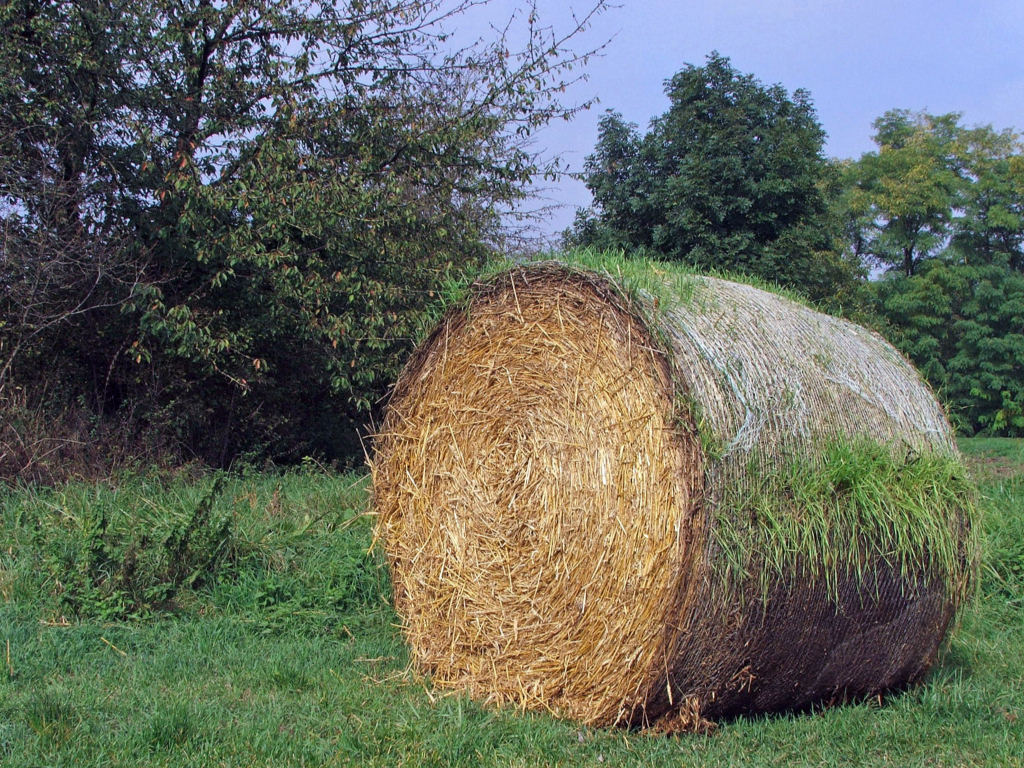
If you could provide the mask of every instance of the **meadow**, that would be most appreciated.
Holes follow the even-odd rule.
[[[222,474],[132,475],[97,483],[0,489],[0,766],[272,766],[295,765],[424,766],[775,765],[1022,766],[1024,753],[1024,440],[968,439],[961,444],[982,493],[983,555],[979,593],[924,684],[878,699],[804,713],[738,719],[700,736],[588,729],[547,715],[486,708],[459,696],[441,696],[409,668],[380,552],[373,550],[366,475],[328,473],[313,464],[285,473],[246,471]]]

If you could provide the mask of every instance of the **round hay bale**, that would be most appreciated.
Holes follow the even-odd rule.
[[[514,268],[476,285],[415,352],[396,385],[371,461],[377,532],[389,558],[396,604],[415,664],[439,686],[462,690],[491,703],[509,702],[594,724],[694,728],[733,714],[787,709],[876,693],[916,681],[928,668],[967,589],[972,569],[971,499],[943,410],[912,367],[878,335],[752,286],[687,274],[652,262],[625,263],[600,272],[549,262]]]

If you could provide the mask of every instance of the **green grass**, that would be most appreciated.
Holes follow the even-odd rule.
[[[486,708],[460,697],[439,697],[410,672],[378,556],[367,554],[372,523],[364,514],[365,478],[313,473],[226,475],[213,495],[214,478],[168,481],[129,478],[118,485],[72,485],[52,491],[21,489],[0,494],[0,766],[282,766],[297,765],[436,766],[628,765],[633,766],[1024,765],[1024,442],[967,440],[963,449],[981,479],[985,550],[980,592],[936,669],[922,686],[887,698],[808,714],[739,719],[707,735],[674,737],[588,729],[542,715]],[[126,605],[126,612],[111,617],[101,567],[84,567],[94,591],[72,606],[62,595],[58,562],[71,569],[85,566],[70,555],[96,539],[85,521],[107,516],[106,571],[117,572],[117,557],[132,548],[161,579],[165,538],[182,532],[206,498],[208,528],[230,520],[226,537],[192,536],[204,573],[162,603]],[[223,554],[207,564],[202,552],[213,542]],[[151,533],[142,548],[140,524]]]
[[[756,462],[747,475],[755,485],[738,489],[720,504],[714,532],[720,554],[720,577],[728,591],[742,595],[752,588],[766,599],[773,580],[794,577],[809,583],[822,583],[837,598],[837,576],[851,572],[861,579],[865,563],[883,560],[908,579],[919,573],[933,584],[944,585],[958,605],[972,593],[977,547],[976,530],[962,543],[964,525],[976,518],[975,490],[962,463],[953,456],[894,451],[888,446],[865,441],[854,444],[837,442],[826,445],[811,459],[801,456]],[[748,574],[756,574],[754,585]]]
[[[748,285],[789,299],[804,306],[812,306],[808,299],[797,291],[752,275],[721,270],[699,270],[680,262],[664,261],[618,250],[598,250],[585,248],[552,254],[551,257],[567,264],[610,276],[630,295],[641,294],[654,300],[655,307],[660,311],[669,309],[675,306],[707,301],[708,297],[700,291],[700,278],[708,276]]]
[[[538,255],[536,262],[558,261],[569,267],[589,271],[611,278],[614,284],[640,313],[649,314],[648,323],[654,331],[660,316],[674,307],[695,304],[703,307],[711,298],[708,292],[700,290],[700,277],[711,276],[745,284],[780,295],[805,306],[812,306],[808,299],[795,291],[750,275],[712,270],[699,271],[679,262],[660,261],[640,255],[628,255],[625,251],[584,248]],[[471,286],[477,282],[488,283],[519,264],[502,257],[495,257],[479,268],[452,275],[444,283],[433,306],[425,315],[418,332],[418,341],[422,341],[434,328],[445,313],[451,309],[465,306],[471,295]]]

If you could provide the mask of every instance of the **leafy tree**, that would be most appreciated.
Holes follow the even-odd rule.
[[[589,155],[585,162],[586,183],[601,213],[596,217],[592,211],[578,210],[572,233],[566,233],[571,245],[595,246],[603,249],[649,247],[653,226],[650,202],[650,176],[640,173],[642,142],[635,125],[624,122],[620,113],[608,111],[599,123],[598,141],[594,154]]]
[[[996,131],[989,126],[965,128],[958,114],[933,115],[894,109],[875,122],[878,151],[865,154],[859,161],[841,163],[842,189],[836,200],[850,256],[887,268],[888,274],[863,286],[870,312],[882,323],[880,329],[910,357],[949,406],[953,419],[968,433],[1024,435],[1024,283],[1021,272],[1024,237],[1022,157],[1020,139],[1011,131]]]
[[[713,52],[702,67],[689,65],[665,83],[671,107],[651,122],[650,130],[642,136],[616,112],[608,112],[601,121],[598,144],[585,164],[585,178],[594,200],[594,210],[579,212],[574,228],[565,235],[571,245],[611,245],[652,251],[661,257],[705,267],[746,272],[823,295],[849,270],[835,255],[832,224],[827,218],[831,169],[822,153],[824,135],[807,92],[799,89],[790,96],[781,85],[766,87],[752,75],[738,73],[725,56]]]
[[[132,261],[123,205],[124,187],[118,167],[126,161],[114,135],[123,104],[117,92],[121,81],[110,77],[121,57],[129,57],[128,27],[103,25],[96,9],[86,4],[70,6],[55,3],[15,2],[0,6],[0,21],[6,33],[0,42],[0,62],[6,75],[0,81],[0,298],[0,394],[17,360],[25,351],[52,349],[69,325],[87,323],[95,310],[120,305],[139,275],[141,263]]]
[[[0,125],[4,295],[0,387],[60,368],[71,395],[108,414],[135,408],[141,422],[176,436],[187,449],[220,464],[243,452],[290,456],[315,449],[338,454],[349,424],[367,418],[408,350],[424,306],[449,273],[479,260],[503,236],[502,216],[528,194],[534,179],[559,167],[530,148],[530,133],[554,118],[571,117],[579,107],[559,100],[587,56],[572,47],[603,0],[564,33],[543,25],[533,3],[522,4],[491,40],[452,50],[451,20],[483,3],[473,0],[353,0],[349,2],[162,0],[94,0],[70,5],[49,0],[15,0],[0,9],[6,35],[0,43]]]
[[[943,115],[915,114],[905,110],[891,110],[874,122],[877,150],[864,155],[847,169],[846,218],[853,235],[852,241],[855,253],[883,267],[900,269],[907,276],[913,275],[923,260],[942,254],[953,231],[954,214],[962,203],[963,183],[957,149],[960,134],[959,115],[955,113]]]
[[[957,152],[965,181],[962,198],[962,215],[953,222],[953,247],[959,257],[972,263],[987,264],[1004,264],[1017,271],[1024,271],[1024,148],[1018,135],[1011,130],[995,131],[990,125],[962,130],[958,141]]]

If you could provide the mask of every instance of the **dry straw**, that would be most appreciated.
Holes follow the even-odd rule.
[[[879,336],[756,287],[680,273],[657,263],[609,261],[573,267],[552,262],[516,267],[475,285],[417,350],[396,386],[372,461],[377,528],[391,566],[396,604],[415,662],[438,686],[467,691],[483,700],[549,711],[590,724],[700,728],[714,718],[866,695],[914,682],[927,670],[967,589],[972,568],[971,499],[942,410],[914,370]]]

